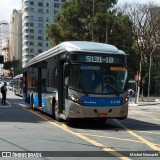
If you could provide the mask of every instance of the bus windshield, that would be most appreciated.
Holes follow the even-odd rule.
[[[89,94],[118,94],[124,92],[126,88],[127,78],[127,69],[124,67],[119,67],[109,66],[105,64],[101,65],[82,65],[72,64],[70,70],[70,75],[69,88],[72,89],[76,90]]]

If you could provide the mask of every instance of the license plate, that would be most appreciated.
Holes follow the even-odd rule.
[[[103,114],[105,113],[101,114],[103,113],[99,114],[97,114],[97,117],[100,118],[104,118],[108,117],[108,114]]]

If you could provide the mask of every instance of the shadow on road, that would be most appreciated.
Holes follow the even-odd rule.
[[[119,131],[124,130],[124,128],[120,126],[114,121],[112,119],[108,119],[105,123],[101,123],[95,120],[78,120],[73,122],[67,123],[68,126],[72,128],[81,129],[98,130],[110,130]],[[157,130],[158,132],[160,129],[160,125],[154,124],[156,123],[151,123],[134,119],[128,118],[126,120],[122,120],[118,122],[123,123],[125,122],[125,126],[130,129],[132,130],[143,131]]]

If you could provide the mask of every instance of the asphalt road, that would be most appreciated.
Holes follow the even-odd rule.
[[[160,153],[160,105],[140,106],[129,106],[129,116],[126,120],[120,121],[115,119],[106,121],[106,123],[99,123],[96,121],[77,121],[70,123],[65,122],[61,123],[55,121],[49,116],[37,111],[30,110],[27,105],[23,102],[22,98],[14,95],[12,91],[8,91],[7,96],[7,100],[10,105],[4,106],[0,106],[0,151],[8,152],[16,156],[16,155],[23,156],[33,155],[33,153],[37,153],[38,159],[63,159],[88,160],[125,159],[149,159],[147,160],[155,159],[159,159]],[[18,152],[18,154],[13,154],[14,150]],[[25,159],[34,159],[31,157],[29,158],[22,158]],[[18,159],[16,157],[10,159]],[[0,159],[7,159],[6,157]],[[149,153],[151,157],[148,157]]]

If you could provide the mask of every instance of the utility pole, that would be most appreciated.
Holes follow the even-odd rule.
[[[138,85],[137,98],[136,102],[140,101],[139,100],[140,88],[140,86],[141,75],[142,65],[142,61],[141,63],[142,59],[142,52],[141,50],[140,62],[140,66],[138,80]]]

